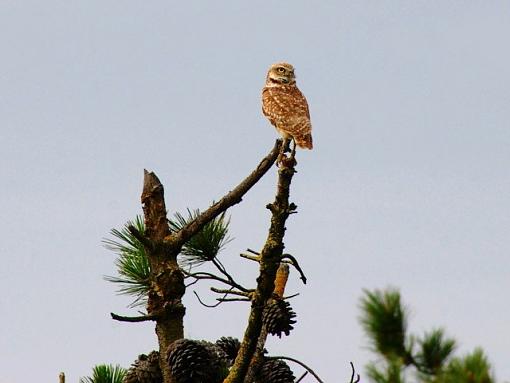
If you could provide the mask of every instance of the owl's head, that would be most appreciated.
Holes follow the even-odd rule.
[[[284,62],[276,63],[271,66],[267,74],[266,81],[266,85],[278,85],[276,84],[291,85],[296,83],[296,77],[294,71],[294,67],[290,64]]]

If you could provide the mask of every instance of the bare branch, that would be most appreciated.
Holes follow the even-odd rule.
[[[156,320],[159,316],[154,314],[133,317],[127,316],[121,316],[114,313],[110,313],[112,319],[119,321],[126,322],[133,322],[131,323],[137,322],[152,321]]]
[[[295,383],[299,383],[300,382],[308,375],[308,371],[305,371],[301,376],[301,377],[296,380]]]
[[[352,371],[352,373],[350,383],[356,383],[360,382],[360,375],[356,373],[353,362],[350,362],[351,367]]]
[[[246,297],[247,298],[249,298],[251,294],[251,292],[236,291],[231,289],[225,290],[227,289],[219,289],[212,287],[211,286],[210,290],[216,293],[223,294],[228,294]]]
[[[250,302],[251,300],[252,299],[244,298],[217,298],[217,301],[222,302]]]
[[[199,282],[200,279],[196,279],[192,282],[189,282],[191,283],[185,285],[186,289],[191,286]]]
[[[192,273],[185,270],[181,270],[183,274],[187,277],[194,278],[197,280],[214,280],[222,283],[232,287],[232,288],[236,288],[241,291],[249,293],[254,290],[248,289],[239,284],[232,279],[232,280],[225,279],[218,276],[214,274],[207,272],[202,272]],[[191,283],[194,284],[195,282]]]
[[[290,260],[290,264],[296,268],[300,275],[300,279],[302,280],[305,285],[307,281],[307,279],[302,270],[298,262],[295,257],[294,257],[290,254],[283,254],[282,259],[282,260],[287,258]]]
[[[212,273],[204,272],[191,273],[184,270],[182,270],[183,274],[187,277],[195,278],[197,280],[207,280],[207,279],[211,280],[215,280],[219,282],[221,282],[228,285],[231,285],[229,281],[213,274]]]
[[[300,295],[300,293],[297,293],[287,296],[282,297],[283,300],[286,300],[291,299]]]
[[[245,253],[241,253],[240,256],[241,257],[252,261],[259,262],[260,262],[260,257],[258,256],[253,256]]]
[[[212,261],[214,265],[223,275],[227,277],[228,280],[230,285],[242,291],[246,291],[249,290],[245,288],[235,281],[233,277],[227,272],[225,267],[224,266],[218,259],[214,258]]]
[[[196,291],[193,291],[194,294],[197,298],[199,302],[200,303],[204,306],[208,308],[214,308],[218,306],[222,303],[221,301],[213,305],[209,305],[203,302],[200,297]]]
[[[166,240],[179,249],[185,242],[195,234],[202,229],[203,226],[225,211],[230,207],[240,202],[245,193],[254,186],[271,167],[277,158],[282,144],[282,140],[277,140],[273,148],[270,152],[259,164],[256,169],[237,186],[232,190],[193,220],[186,225],[179,231],[168,236]]]

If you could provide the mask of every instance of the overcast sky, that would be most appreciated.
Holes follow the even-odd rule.
[[[298,258],[310,281],[304,287],[294,272],[286,292],[301,294],[291,302],[299,317],[292,336],[268,341],[269,353],[297,357],[313,367],[328,382],[347,381],[352,360],[360,371],[373,356],[358,321],[361,290],[397,286],[411,309],[410,330],[417,335],[438,326],[460,341],[459,356],[480,345],[487,352],[499,381],[510,380],[509,348],[510,230],[510,3],[505,1],[195,1],[35,1],[3,0],[0,4],[0,209],[2,217],[0,285],[0,383],[56,382],[59,371],[65,371],[70,383],[89,373],[96,363],[118,363],[126,367],[140,354],[157,346],[152,324],[127,324],[111,321],[108,313],[136,314],[102,276],[114,274],[114,254],[102,248],[101,241],[114,228],[141,213],[140,196],[144,168],[155,171],[165,186],[169,212],[208,207],[247,175],[271,148],[277,134],[260,112],[260,92],[269,64],[284,60],[295,65],[300,88],[309,100],[313,125],[314,151],[298,151],[298,169],[290,194],[300,211],[287,222],[286,250]],[[241,204],[230,210],[232,241],[220,257],[243,283],[252,285],[257,267],[237,256],[244,249],[262,247],[271,216],[264,207],[274,197],[276,174],[275,167],[249,193]],[[189,289],[186,299],[185,335],[190,338],[215,340],[223,335],[243,336],[248,305],[232,304],[212,310],[200,306]],[[205,285],[197,289],[206,302],[214,302]]]

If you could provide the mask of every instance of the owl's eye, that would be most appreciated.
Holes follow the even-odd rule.
[[[282,67],[278,67],[277,70],[279,73],[284,73],[285,71],[286,70]]]

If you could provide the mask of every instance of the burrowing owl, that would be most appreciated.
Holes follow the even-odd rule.
[[[312,149],[311,123],[308,105],[304,96],[296,85],[296,79],[293,66],[284,62],[271,65],[267,74],[265,86],[262,91],[262,107],[263,113],[276,128],[284,139],[293,139],[296,145],[301,148]]]

